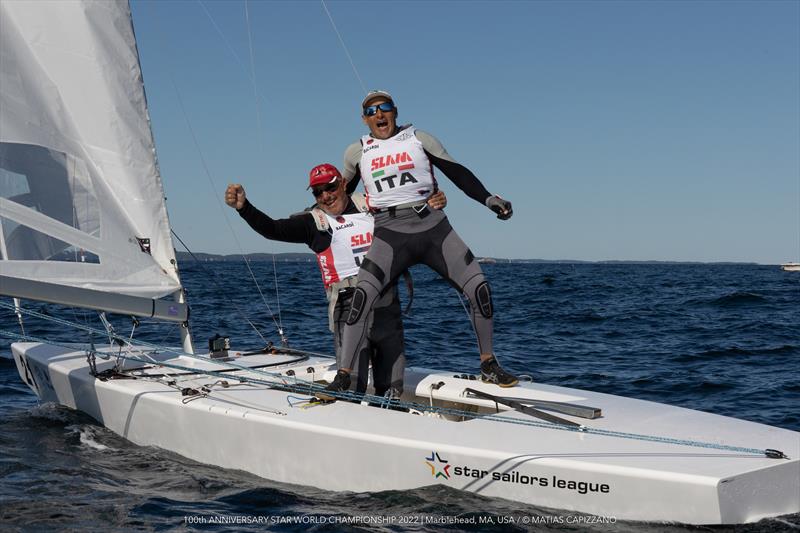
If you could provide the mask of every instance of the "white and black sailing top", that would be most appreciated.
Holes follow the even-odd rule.
[[[359,181],[363,179],[370,209],[376,209],[404,204],[425,199],[438,189],[433,168],[440,169],[460,190],[483,205],[491,195],[476,176],[470,170],[454,160],[435,136],[409,125],[399,127],[395,135],[383,141],[366,135],[349,146],[344,153],[343,177],[348,181],[347,192],[353,192]]]
[[[331,216],[316,208],[282,219],[273,219],[259,210],[248,201],[238,212],[243,219],[257,232],[268,239],[285,242],[304,243],[316,254],[324,285],[326,289],[337,282],[357,275],[362,260],[371,245],[374,224],[362,195],[354,193],[342,214],[336,217]]]
[[[430,162],[419,139],[415,135],[413,126],[409,126],[388,139],[381,140],[368,136],[361,137],[361,146],[360,171],[366,192],[367,203],[370,208],[382,208],[426,200],[436,189],[436,183]]]
[[[311,212],[318,230],[327,232],[332,237],[329,247],[320,252],[316,252],[318,264],[322,275],[324,285],[326,289],[338,282],[347,278],[357,276],[363,258],[371,246],[374,223],[373,218],[369,212],[363,196],[359,194],[352,194],[350,203],[356,207],[356,212],[344,213],[334,217],[315,207]]]

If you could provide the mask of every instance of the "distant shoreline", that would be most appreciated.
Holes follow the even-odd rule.
[[[311,253],[280,253],[272,254],[268,253],[232,254],[227,255],[204,253],[190,253],[177,251],[175,256],[180,263],[197,262],[240,262],[245,258],[251,262],[275,261],[280,262],[316,262],[316,256]],[[478,257],[479,262],[486,264],[524,263],[539,264],[675,264],[700,265],[707,264],[730,265],[762,265],[754,262],[716,261],[709,262],[697,261],[636,260],[604,260],[596,261],[584,260],[562,259],[551,260],[547,259],[516,259],[485,257]]]

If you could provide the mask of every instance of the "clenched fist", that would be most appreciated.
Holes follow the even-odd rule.
[[[225,203],[230,206],[238,210],[244,207],[246,199],[246,194],[242,184],[229,184],[225,192]]]

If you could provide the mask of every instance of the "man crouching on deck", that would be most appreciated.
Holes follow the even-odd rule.
[[[329,327],[334,336],[337,365],[342,369],[341,348],[341,335],[347,308],[355,287],[360,263],[372,243],[373,220],[362,194],[347,195],[345,181],[334,165],[322,164],[310,170],[309,185],[317,204],[310,210],[276,221],[250,204],[242,184],[230,184],[225,193],[225,201],[256,231],[267,239],[295,243],[305,243],[317,256],[329,305],[328,310]],[[367,388],[368,366],[372,362],[375,395],[395,400],[402,394],[405,362],[402,319],[396,285],[382,296],[376,303],[366,344],[362,351],[358,367],[354,371],[357,393],[364,393]],[[437,193],[428,198],[428,205],[435,209],[442,209],[446,204],[444,193]]]

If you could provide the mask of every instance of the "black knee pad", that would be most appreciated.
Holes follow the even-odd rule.
[[[491,291],[488,282],[484,281],[478,285],[475,291],[475,301],[482,316],[486,318],[492,318],[493,314],[493,306],[491,296]]]
[[[355,324],[360,318],[363,312],[366,299],[366,292],[358,286],[353,293],[349,313],[345,324],[351,325]]]

